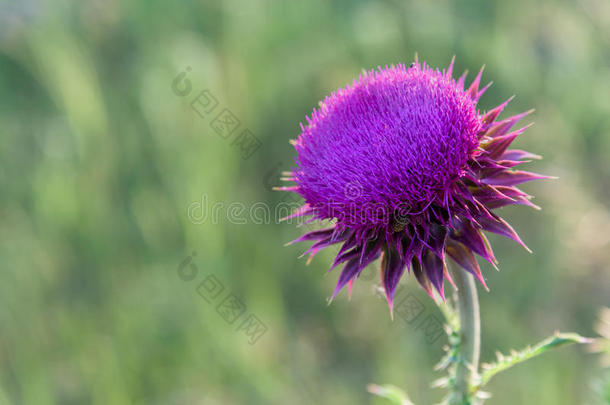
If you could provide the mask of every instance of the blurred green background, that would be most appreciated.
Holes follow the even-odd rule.
[[[391,383],[406,389],[418,405],[440,400],[442,392],[428,385],[442,374],[431,370],[442,354],[445,337],[432,342],[416,322],[390,321],[386,305],[374,292],[376,277],[357,283],[350,303],[344,293],[326,306],[338,273],[324,276],[334,252],[321,252],[308,267],[298,257],[307,245],[282,246],[302,233],[294,225],[252,220],[245,212],[230,220],[225,214],[232,201],[249,207],[262,202],[274,208],[286,196],[269,188],[279,183],[278,171],[290,169],[294,153],[288,141],[299,134],[299,124],[325,94],[352,81],[363,69],[412,60],[414,53],[433,66],[445,67],[455,53],[457,72],[486,65],[483,82],[495,81],[479,104],[484,111],[517,94],[506,114],[537,108],[526,122],[536,122],[515,145],[546,157],[527,168],[561,178],[524,186],[544,209],[540,213],[521,206],[502,210],[534,252],[532,256],[509,241],[491,236],[502,271],[483,265],[490,293],[480,290],[483,327],[483,360],[493,360],[494,351],[523,347],[559,330],[591,335],[598,307],[610,304],[610,7],[608,0],[548,1],[271,1],[267,0],[182,2],[97,0],[61,1],[22,0],[0,2],[0,404],[385,404],[364,391],[367,382]],[[522,365],[491,382],[492,404],[592,404],[592,385],[602,372],[596,356],[571,346]],[[225,107],[241,122],[238,130],[226,139],[215,132],[211,120]],[[218,102],[217,109],[201,118],[189,103],[205,88]],[[441,316],[435,306],[408,277],[403,287],[422,303],[426,316]],[[189,209],[202,201],[208,206],[224,204],[218,219],[189,216]],[[247,127],[261,145],[246,160],[238,136]],[[244,314],[230,324],[221,306],[225,297],[235,297]],[[173,80],[188,67],[191,94],[179,97],[172,88]],[[247,320],[264,323],[265,334],[249,335]]]

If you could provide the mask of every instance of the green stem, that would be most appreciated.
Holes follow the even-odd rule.
[[[459,316],[460,354],[460,358],[457,363],[452,403],[465,404],[472,404],[471,392],[471,388],[474,384],[474,378],[477,376],[480,350],[480,328],[479,305],[477,292],[474,277],[470,274],[460,269],[456,269],[451,273],[457,289],[456,293],[457,307]]]

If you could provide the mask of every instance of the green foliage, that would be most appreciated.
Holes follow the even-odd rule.
[[[458,399],[449,394],[444,399],[442,404],[450,404],[463,403],[467,405],[481,404],[491,395],[481,390],[495,375],[542,354],[552,349],[571,344],[590,344],[593,340],[574,333],[561,333],[557,333],[532,347],[527,347],[520,351],[511,351],[510,355],[504,355],[498,352],[496,362],[492,364],[482,364],[482,372],[479,376],[475,371],[475,377],[478,381],[472,389],[473,402]],[[450,390],[454,387],[456,365],[461,361],[459,335],[455,329],[447,325],[447,329],[449,340],[449,345],[446,349],[446,354],[440,363],[436,366],[435,370],[446,370],[449,375],[435,381],[431,386]],[[376,395],[390,399],[396,404],[411,404],[403,390],[391,385],[368,385],[368,391]],[[599,386],[599,397],[608,398],[610,386],[607,381]],[[455,315],[448,306],[442,311],[448,316],[448,320],[453,323]]]
[[[592,342],[592,339],[586,338],[574,333],[556,333],[556,334],[544,340],[532,347],[527,347],[520,351],[513,351],[508,355],[504,355],[498,352],[497,355],[497,360],[495,363],[482,365],[483,370],[480,377],[480,382],[474,388],[475,393],[483,387],[497,374],[510,368],[540,355],[552,349],[569,344],[588,344]]]
[[[391,385],[379,385],[371,384],[367,386],[367,390],[372,394],[390,400],[392,404],[401,405],[414,405],[410,400],[405,392],[399,388],[395,386]]]
[[[324,252],[307,267],[297,257],[307,246],[282,247],[302,232],[289,224],[230,223],[226,218],[194,224],[187,216],[187,208],[206,194],[209,203],[277,204],[282,196],[270,188],[279,184],[279,172],[291,168],[294,152],[288,140],[297,137],[301,120],[326,94],[352,81],[363,69],[410,60],[415,52],[433,66],[445,67],[455,53],[457,73],[469,68],[468,80],[485,63],[484,81],[495,81],[477,105],[486,111],[516,93],[505,114],[514,114],[535,107],[534,126],[514,146],[543,155],[545,159],[528,164],[528,170],[561,177],[558,181],[523,186],[544,210],[535,214],[522,207],[507,207],[504,214],[534,252],[533,256],[495,235],[490,236],[501,272],[481,263],[490,293],[481,292],[484,350],[530,340],[551,328],[588,332],[598,306],[608,305],[609,222],[610,136],[610,11],[606,0],[569,1],[487,0],[450,1],[346,0],[209,0],[183,2],[96,0],[0,0],[0,403],[16,405],[96,404],[129,405],[160,404],[251,405],[370,404],[371,396],[362,389],[369,381],[387,381],[404,387],[418,405],[439,402],[440,391],[423,389],[439,375],[431,369],[442,354],[442,340],[429,344],[418,325],[437,308],[411,281],[402,284],[426,309],[419,317],[390,321],[386,304],[372,293],[378,274],[355,284],[351,302],[341,293],[329,307],[325,301],[333,289],[338,270],[324,277],[332,258]],[[575,386],[587,386],[586,373],[601,374],[582,358],[563,353],[506,375],[494,391],[494,405],[513,405],[518,394],[537,405],[571,405],[584,402]],[[213,116],[201,118],[188,101],[172,92],[172,80],[188,67],[193,91],[209,89],[223,108],[229,108],[264,144],[249,160],[243,160],[233,138],[223,139],[210,126]],[[258,316],[270,329],[254,346],[238,328],[241,318],[229,325],[216,310],[220,301],[208,302],[197,293],[198,284],[213,273],[225,288],[219,299],[234,293]],[[176,269],[191,252],[199,273],[193,281],[182,281]]]

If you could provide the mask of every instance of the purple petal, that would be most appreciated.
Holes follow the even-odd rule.
[[[431,229],[430,236],[427,241],[427,244],[433,252],[437,254],[441,259],[443,259],[445,243],[448,231],[447,227],[441,226],[433,226]]]
[[[424,254],[423,261],[423,266],[427,277],[440,295],[443,300],[445,300],[443,283],[444,277],[444,261],[432,251],[428,251]]]
[[[467,76],[468,72],[469,71],[465,71],[458,79],[457,82],[457,86],[461,89],[465,88],[464,87],[465,80]]]
[[[291,245],[295,243],[304,241],[325,239],[326,238],[331,237],[335,229],[333,228],[328,228],[326,229],[313,231],[305,234],[294,240],[287,243],[286,245]]]
[[[433,287],[429,280],[426,276],[424,272],[423,268],[419,260],[413,259],[412,266],[413,272],[417,280],[420,285],[428,294],[431,298],[435,298],[432,292]]]
[[[482,158],[480,166],[473,167],[473,171],[475,171],[480,179],[492,176],[500,172],[505,171],[526,162],[519,161],[499,160],[501,161],[491,160],[486,160],[486,158]]]
[[[501,155],[500,159],[504,160],[519,161],[517,160],[529,159],[536,160],[541,159],[541,156],[522,150],[514,149],[512,150],[507,150]]]
[[[499,200],[496,200],[485,203],[486,206],[490,209],[495,209],[504,207],[510,205],[523,205],[531,207],[538,210],[541,208],[534,204],[526,198],[521,197],[517,197],[513,199],[507,198]]]
[[[360,239],[357,237],[356,232],[352,232],[349,236],[345,242],[341,247],[337,255],[338,256],[349,250],[355,246],[359,243]]]
[[[336,256],[332,264],[332,265],[328,271],[330,272],[332,270],[337,266],[349,260],[355,259],[356,258],[360,258],[360,257],[362,253],[362,246],[358,246],[358,247],[352,249],[341,253]]]
[[[510,196],[502,193],[501,191],[494,187],[485,185],[485,186],[472,189],[472,195],[479,201],[484,204],[489,203],[487,202],[507,199],[513,200]]]
[[[472,251],[467,248],[462,244],[452,240],[448,240],[446,250],[447,254],[461,267],[473,275],[479,280],[486,290],[489,290],[485,282],[477,261]]]
[[[529,172],[516,170],[514,171],[506,171],[498,173],[493,176],[485,178],[481,180],[485,184],[497,186],[512,186],[531,181],[535,180],[544,179],[550,179],[554,177],[552,177]]]
[[[446,76],[450,78],[452,77],[453,70],[455,59],[455,55],[454,55],[446,72]]]
[[[305,204],[300,207],[300,208],[296,209],[293,213],[287,216],[280,219],[280,221],[284,221],[293,218],[297,217],[313,215],[314,211],[314,210],[310,205],[306,204]]]
[[[495,266],[496,260],[493,254],[493,252],[485,236],[469,222],[465,222],[455,221],[455,228],[453,232],[450,236],[455,240],[461,243],[474,252],[488,261]]]
[[[513,116],[501,121],[492,124],[486,132],[485,136],[492,138],[498,137],[507,134],[514,125],[520,120],[534,111],[535,110],[530,110],[523,113]]]
[[[337,243],[339,243],[348,238],[349,233],[348,231],[343,231],[338,235],[334,232],[327,236],[323,239],[315,243],[307,250],[299,256],[299,258],[304,256],[310,252],[310,257],[308,258],[307,265],[311,261],[317,252],[322,249]],[[321,231],[314,231],[310,233],[319,232],[323,232]]]
[[[498,234],[509,238],[513,240],[525,248],[529,252],[531,253],[531,251],[524,243],[520,238],[513,228],[503,219],[498,217],[495,221],[488,219],[481,219],[479,222],[484,230]]]
[[[503,154],[516,138],[520,135],[528,128],[533,124],[528,125],[510,133],[502,135],[497,136],[492,139],[481,146],[485,151],[488,156],[493,159],[499,159],[502,154]]]
[[[508,205],[516,204],[530,206],[534,208],[539,209],[537,206],[529,201],[532,197],[529,195],[514,187],[500,186],[494,186],[493,188],[501,193],[506,196],[506,198],[494,199],[483,200],[479,199],[481,201],[489,208],[492,209],[499,208]]]
[[[378,238],[368,241],[365,245],[365,247],[360,256],[360,264],[365,266],[378,257],[382,246],[382,238]]]
[[[490,82],[486,85],[480,90],[478,92],[474,98],[477,102],[482,96],[488,89],[492,84],[494,82]]]
[[[381,264],[382,282],[387,300],[391,313],[393,309],[393,299],[396,288],[404,271],[406,264],[397,252],[390,249],[384,251]]]
[[[352,279],[348,281],[348,301],[351,300],[353,285],[354,279]]]
[[[414,235],[408,240],[405,238],[403,241],[404,243],[402,256],[404,261],[407,265],[407,269],[412,261],[413,257],[415,257],[421,249],[421,241]]]
[[[513,98],[515,97],[513,95],[512,97],[505,101],[505,102],[484,114],[481,119],[482,123],[488,125],[494,122],[499,115]]]
[[[478,96],[477,98],[481,77],[485,66],[482,66],[480,70],[467,91],[467,92],[471,97],[478,100]]]
[[[352,259],[345,265],[340,275],[335,289],[332,295],[331,300],[332,301],[336,295],[349,281],[353,279],[360,270],[359,261],[358,259]]]

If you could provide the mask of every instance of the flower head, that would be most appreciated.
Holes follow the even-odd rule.
[[[507,150],[510,143],[528,127],[511,132],[512,126],[530,111],[497,122],[498,116],[510,100],[481,115],[477,109],[477,102],[487,88],[478,89],[483,68],[468,89],[464,88],[465,74],[456,81],[452,77],[453,60],[446,71],[435,70],[416,61],[408,67],[403,64],[364,73],[351,85],[337,91],[326,98],[301,127],[302,133],[293,143],[297,152],[296,166],[284,179],[296,185],[279,189],[296,192],[305,199],[305,204],[291,216],[334,220],[332,227],[307,233],[295,241],[315,241],[309,252],[313,255],[321,249],[334,244],[342,243],[331,269],[344,263],[333,297],[347,284],[349,288],[367,265],[381,256],[381,279],[390,309],[396,287],[405,270],[412,271],[422,287],[432,296],[433,287],[444,298],[443,279],[450,278],[446,266],[447,255],[485,285],[475,253],[495,265],[496,261],[490,246],[482,231],[494,232],[508,237],[525,246],[511,226],[492,210],[511,204],[532,205],[530,196],[513,186],[521,183],[546,177],[512,168],[537,156],[521,150]]]

